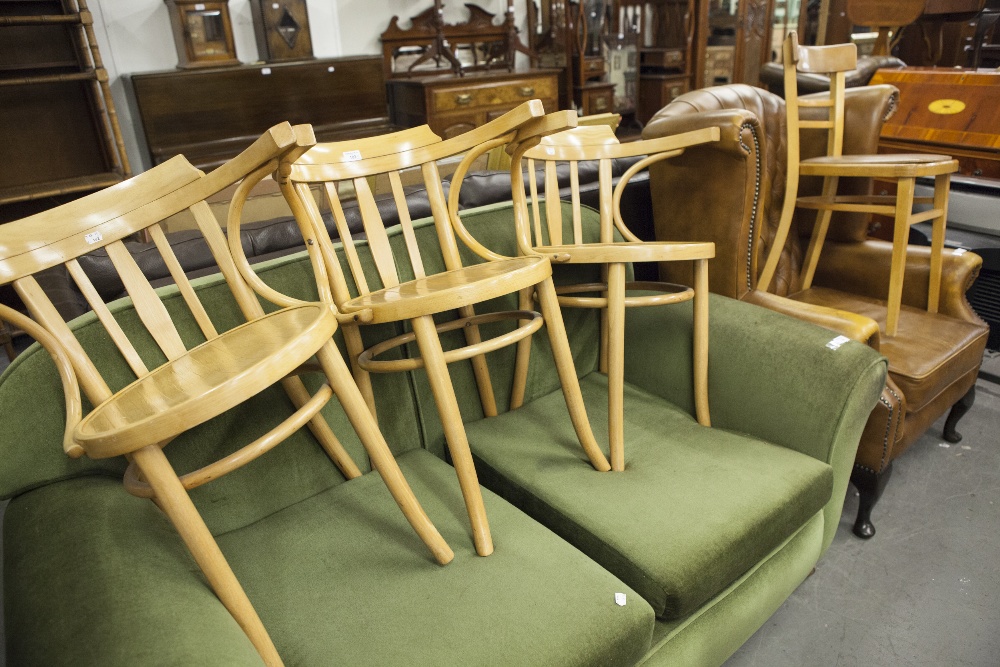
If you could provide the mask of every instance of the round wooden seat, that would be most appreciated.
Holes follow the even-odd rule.
[[[285,377],[313,355],[336,332],[337,322],[333,309],[326,304],[316,303],[284,309],[237,327],[196,347],[131,384],[97,407],[83,419],[75,431],[74,438],[91,458],[104,458],[128,453],[145,446],[165,441],[226,411]]]
[[[600,263],[621,262],[625,263],[671,261],[702,259],[712,259],[715,254],[714,244],[709,242],[645,242],[639,243],[626,241],[622,242],[574,244],[542,246],[535,246],[535,250],[544,254],[551,254],[559,256],[558,263]]]
[[[958,172],[958,162],[949,156],[925,154],[876,154],[872,155],[851,155],[823,156],[800,160],[800,175],[827,175],[831,169],[836,170],[850,169],[859,176],[876,177],[882,176],[891,178],[929,176]]]
[[[486,262],[417,279],[357,297],[343,304],[342,310],[348,313],[359,310],[370,309],[373,314],[373,323],[390,322],[437,313],[484,301],[536,285],[551,275],[551,265],[546,257],[532,256]]]

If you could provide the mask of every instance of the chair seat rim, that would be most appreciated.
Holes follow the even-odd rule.
[[[799,164],[800,174],[804,176],[841,176],[904,177],[932,176],[958,172],[958,161],[949,156],[924,154],[878,154],[859,156],[848,155],[838,156],[823,156],[802,160]]]
[[[125,454],[147,445],[164,442],[227,411],[290,374],[311,357],[330,339],[337,329],[336,316],[331,304],[311,303],[279,310],[229,330],[189,350],[183,355],[162,365],[120,390],[89,413],[80,423],[74,433],[74,440],[81,445],[91,458],[105,458]],[[157,384],[171,379],[168,374],[173,376],[171,386],[177,389],[167,406],[149,406],[148,410],[134,417],[133,403],[117,413],[130,417],[116,420],[108,414],[134,395],[154,390]],[[251,347],[256,354],[226,356],[239,362],[234,368],[218,377],[194,372],[200,368],[211,369],[201,360],[218,356],[248,338],[275,342],[271,346]],[[103,417],[112,423],[102,427],[95,424]]]
[[[387,323],[438,313],[500,297],[540,283],[551,275],[551,264],[545,256],[527,256],[489,261],[412,280],[353,298],[340,306],[344,313],[370,309],[373,315],[372,323]]]
[[[535,250],[547,254],[555,254],[569,256],[557,263],[606,263],[660,261],[679,261],[715,258],[715,244],[711,242],[676,242],[666,241],[637,243],[625,241],[623,242],[572,244],[536,246]]]

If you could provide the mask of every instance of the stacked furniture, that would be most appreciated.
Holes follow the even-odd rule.
[[[567,411],[547,336],[534,336],[522,408],[507,409],[516,365],[511,347],[488,355],[498,415],[486,418],[471,361],[457,361],[449,367],[495,542],[494,554],[477,557],[459,483],[446,461],[445,436],[426,373],[417,369],[373,376],[372,387],[380,429],[414,495],[455,555],[445,567],[437,565],[365,458],[348,414],[332,402],[320,412],[362,474],[339,473],[310,429],[297,430],[285,443],[210,485],[190,490],[190,496],[283,660],[300,664],[580,664],[720,664],[760,626],[812,569],[834,537],[859,433],[885,379],[885,360],[863,344],[849,343],[831,350],[829,331],[738,301],[713,295],[709,308],[711,429],[694,421],[691,308],[684,304],[636,310],[625,322],[625,471],[597,472],[589,462]],[[13,664],[260,663],[255,645],[201,578],[181,540],[155,505],[125,493],[119,480],[129,463],[122,458],[68,459],[59,451],[64,429],[64,385],[49,355],[37,346],[20,355],[0,379],[0,408],[5,416],[0,494],[11,499],[4,521],[5,615],[8,660]],[[513,203],[505,202],[441,217],[442,186],[430,181],[433,217],[388,229],[383,238],[393,253],[419,252],[428,276],[443,271],[442,225],[454,224],[495,254],[517,256]],[[296,409],[284,390],[267,390],[172,441],[162,452],[181,474],[237,451]],[[310,303],[323,297],[324,271],[357,262],[371,280],[380,244],[330,245],[334,255],[317,256],[318,229],[303,223],[309,251],[266,261],[240,273],[258,288]],[[195,292],[218,331],[229,331],[247,319],[225,278],[216,274],[159,290],[155,298],[179,322],[184,340],[199,341],[199,318],[185,311],[186,291]],[[595,312],[567,310],[563,316],[586,411],[596,427],[606,425],[607,381],[598,370],[600,319]],[[93,314],[73,320],[68,327],[112,386],[124,386],[136,378]],[[124,331],[141,333],[145,298],[108,304]],[[362,324],[366,346],[406,334],[401,324]],[[599,278],[599,269],[575,266],[556,281],[588,282]],[[138,357],[163,361],[153,337],[135,337]],[[520,306],[514,294],[486,305],[483,314]],[[599,227],[597,212],[583,211],[580,223],[592,236]],[[418,356],[412,342],[397,357],[404,365]],[[306,372],[304,383],[315,390],[321,379]],[[17,258],[0,256],[5,271]],[[230,234],[238,266],[242,252]]]
[[[862,538],[874,535],[871,512],[891,474],[891,462],[947,411],[944,438],[957,442],[956,424],[974,401],[974,386],[989,329],[968,304],[966,293],[978,274],[982,259],[970,252],[943,252],[938,313],[927,313],[931,248],[906,246],[905,265],[898,336],[884,336],[893,244],[868,238],[869,218],[862,213],[836,212],[810,290],[804,290],[801,275],[814,215],[796,216],[786,244],[782,245],[770,291],[758,290],[758,276],[776,241],[786,189],[786,108],[783,99],[760,89],[737,85],[694,91],[669,105],[646,127],[645,136],[655,137],[723,123],[723,141],[708,148],[691,149],[675,161],[652,168],[651,179],[658,240],[712,240],[717,246],[716,259],[711,263],[710,285],[714,291],[811,321],[873,346],[890,358],[889,380],[863,434],[851,480],[862,494],[854,532]],[[844,93],[846,116],[843,152],[855,155],[875,154],[881,123],[895,110],[898,93],[891,85],[848,88]],[[804,131],[800,137],[802,158],[827,154],[827,133]],[[841,184],[840,194],[871,195],[871,179],[851,178]],[[821,182],[804,178],[797,189],[800,195],[819,194]],[[666,279],[683,281],[687,276],[666,265],[660,269]],[[719,185],[705,188],[697,173],[713,173]],[[812,118],[821,118],[821,110],[811,109]],[[731,187],[743,182],[745,189]]]

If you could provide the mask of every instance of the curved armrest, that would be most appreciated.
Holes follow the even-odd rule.
[[[720,141],[709,144],[711,149],[734,153],[744,157],[750,155],[750,147],[743,142],[743,132],[749,126],[755,133],[760,134],[760,123],[756,115],[749,111],[741,109],[727,109],[721,110],[671,115],[664,114],[654,117],[642,132],[643,140],[665,137],[713,127],[720,128]]]
[[[869,240],[861,243],[827,243],[821,256],[814,281],[814,285],[834,288],[842,291],[884,300],[888,292],[892,246],[888,241]],[[967,321],[979,320],[966,299],[966,293],[977,276],[983,259],[972,251],[945,249],[942,258],[942,274],[939,313]],[[930,247],[910,245],[907,249],[902,304],[918,308],[926,308],[929,279]]]
[[[758,305],[783,314],[833,330],[851,339],[865,344],[875,350],[879,350],[879,324],[868,317],[845,311],[793,300],[770,293],[754,290],[746,295],[740,300]]]

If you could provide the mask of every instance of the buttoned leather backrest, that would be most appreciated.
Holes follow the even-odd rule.
[[[653,117],[643,134],[646,138],[686,131],[711,120],[741,126],[745,131],[737,136],[724,132],[722,144],[686,152],[684,156],[651,172],[654,212],[661,208],[669,219],[662,225],[677,228],[677,240],[714,240],[718,251],[712,267],[711,290],[738,298],[756,286],[756,277],[771,246],[784,199],[787,162],[785,104],[779,96],[742,83],[696,90],[678,97]],[[849,89],[845,92],[846,126],[844,152],[852,154],[875,154],[882,125],[895,109],[898,92],[893,86],[880,85]],[[801,237],[811,234],[812,214],[796,215],[795,228],[783,250],[770,291],[780,295],[796,292],[805,242]],[[828,237],[831,241],[860,242],[866,238],[869,219],[861,214],[837,214]],[[802,158],[825,154],[826,138],[822,131],[804,131],[801,141]],[[843,192],[858,194],[872,191],[870,179],[844,179]],[[803,179],[799,189],[799,195],[818,194],[820,183],[815,179]],[[750,189],[753,220],[745,220],[746,209],[736,201],[744,196],[740,189]],[[664,241],[675,237],[672,232],[662,237],[658,228],[657,238]],[[742,159],[733,157],[738,147],[743,149]],[[715,229],[724,224],[726,231]]]

